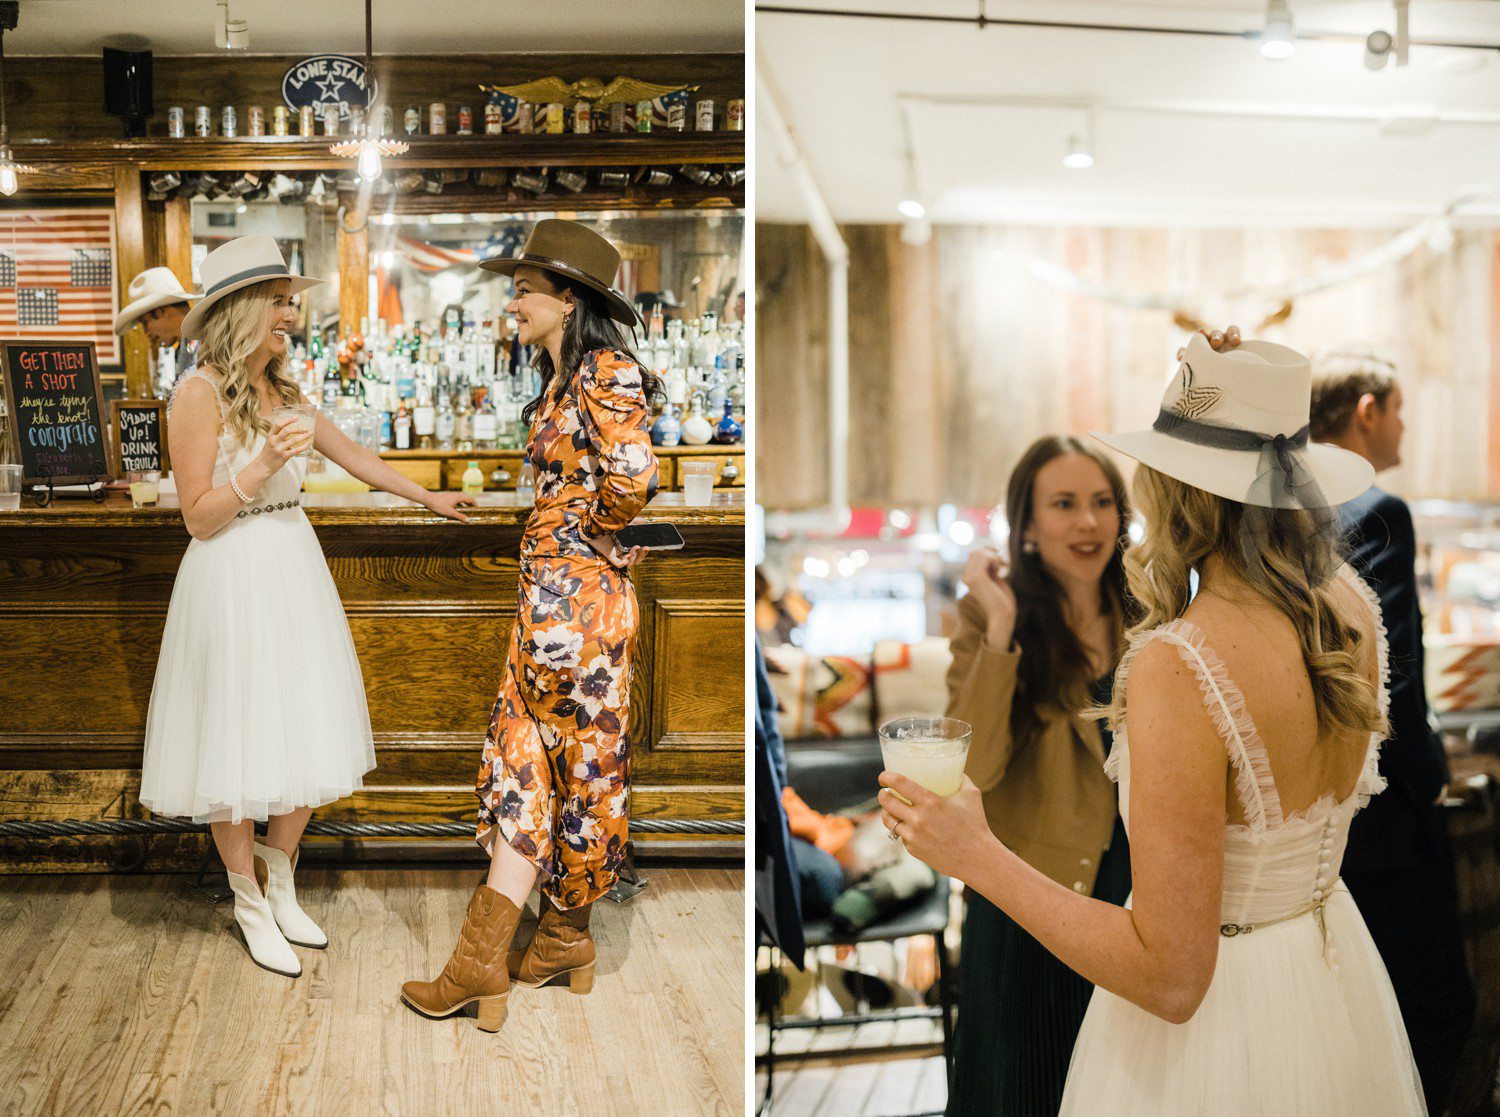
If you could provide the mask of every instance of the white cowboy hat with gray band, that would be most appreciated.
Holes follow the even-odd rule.
[[[1312,378],[1309,358],[1288,347],[1264,341],[1245,341],[1239,347],[1215,352],[1206,337],[1196,333],[1187,344],[1151,429],[1119,433],[1090,432],[1099,442],[1173,478],[1232,501],[1269,508],[1330,508],[1357,497],[1374,485],[1375,471],[1366,459],[1342,448],[1308,441]]]
[[[206,313],[214,304],[229,294],[254,284],[283,279],[290,280],[293,295],[325,281],[294,274],[289,270],[275,240],[268,235],[249,235],[225,243],[208,254],[202,262],[200,273],[204,288],[201,299],[184,318],[181,332],[184,340],[194,340],[199,336]]]
[[[117,334],[122,334],[147,313],[164,306],[197,300],[200,296],[185,290],[174,272],[168,267],[161,266],[147,269],[134,277],[128,286],[127,296],[130,300],[115,319],[113,331]]]

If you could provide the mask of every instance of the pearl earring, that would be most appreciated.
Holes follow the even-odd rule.
[[[1033,554],[1037,553],[1038,547],[1034,540],[1023,540],[1022,547],[1023,553],[1029,554]]]

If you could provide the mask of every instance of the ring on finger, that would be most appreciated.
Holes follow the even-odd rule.
[[[888,835],[889,839],[893,841],[899,841],[900,839],[899,828],[900,824],[898,820],[889,828]]]

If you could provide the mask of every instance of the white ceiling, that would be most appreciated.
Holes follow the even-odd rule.
[[[740,52],[744,44],[744,5],[742,0],[552,0],[543,3],[515,0],[373,0],[374,46],[376,53],[629,52]],[[94,53],[122,36],[143,39],[160,54],[215,54],[216,0],[22,0],[17,30],[6,35],[6,53],[25,55]],[[364,5],[361,0],[326,0],[294,4],[279,0],[229,0],[230,18],[248,20],[253,53],[281,54],[364,51]]]
[[[836,220],[891,222],[907,189],[901,112],[909,115],[919,189],[934,221],[959,222],[1386,224],[1429,214],[1469,191],[1493,191],[1487,202],[1464,211],[1487,221],[1500,216],[1500,52],[1413,46],[1408,68],[1365,69],[1362,42],[1300,40],[1294,58],[1280,63],[1263,59],[1254,41],[1213,37],[840,18],[757,12],[757,70],[764,75]],[[1065,0],[988,0],[989,17],[1243,31],[1264,26],[1265,4]],[[1500,45],[1500,3],[1493,0],[1411,0],[1412,38]],[[759,220],[806,221],[808,212],[760,114],[757,118],[755,209]],[[1365,34],[1378,28],[1395,31],[1392,2],[1290,0],[1299,33]],[[976,15],[979,0],[759,0],[806,7]],[[1061,162],[1070,134],[1083,131],[1093,115],[1096,163],[1088,170],[1066,170]]]

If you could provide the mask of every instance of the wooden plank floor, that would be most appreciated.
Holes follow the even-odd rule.
[[[848,1062],[810,1063],[776,1068],[774,1100],[770,1112],[776,1117],[892,1117],[943,1112],[948,1097],[943,1058],[939,1056],[924,1058],[901,1058]],[[765,1070],[757,1072],[757,1099],[765,1093]]]
[[[744,874],[720,868],[651,868],[650,887],[629,904],[600,903],[594,921],[600,961],[593,994],[578,998],[559,988],[513,991],[507,1023],[498,1035],[479,1032],[470,1018],[428,1021],[398,1002],[402,980],[434,977],[448,958],[479,869],[308,869],[298,873],[304,905],[331,936],[328,951],[300,950],[304,973],[295,981],[254,967],[231,927],[231,904],[211,905],[190,891],[188,876],[35,876],[0,880],[0,1114],[574,1114],[741,1114],[744,1110]]]

